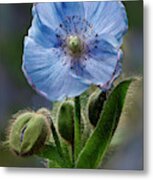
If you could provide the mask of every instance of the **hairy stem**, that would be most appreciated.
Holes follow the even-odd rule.
[[[74,159],[76,160],[80,151],[80,147],[81,133],[81,117],[80,102],[80,97],[78,96],[79,97],[75,97],[74,102],[75,102],[74,117]]]
[[[63,152],[61,146],[60,140],[59,139],[58,134],[54,125],[52,121],[51,123],[51,128],[54,140],[57,147],[59,153],[62,158],[63,156]]]

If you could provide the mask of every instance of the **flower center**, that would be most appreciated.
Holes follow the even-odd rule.
[[[79,37],[77,36],[70,36],[69,38],[68,36],[67,43],[68,49],[69,49],[71,54],[74,55],[81,55],[81,53],[83,50],[83,43]]]

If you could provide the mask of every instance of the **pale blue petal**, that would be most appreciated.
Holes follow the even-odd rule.
[[[84,7],[82,2],[64,2],[58,3],[59,2],[55,3],[55,5],[58,11],[56,12],[59,13],[62,19],[64,19],[66,17],[78,16],[83,18],[84,16]]]
[[[100,37],[98,43],[96,40],[96,46],[95,43],[95,39],[91,40],[89,44],[90,44],[89,49],[88,56],[87,54],[84,60],[83,58],[76,64],[78,65],[74,64],[73,69],[73,76],[76,77],[80,77],[80,80],[87,83],[87,82],[90,84],[102,85],[106,84],[106,82],[110,81],[116,68],[118,60],[118,52],[119,52],[117,40],[113,39],[113,37],[109,36],[103,35],[101,40]]]
[[[84,8],[83,3],[77,2],[55,2],[53,3],[38,3],[34,6],[36,6],[36,13],[38,16],[42,24],[46,25],[46,26],[55,31],[63,26],[63,27],[65,26],[67,30],[68,28],[67,26],[71,25],[69,24],[71,23],[67,23],[64,21],[71,17],[75,16],[84,17]],[[64,32],[64,27],[63,30]]]
[[[102,35],[97,35],[99,36],[95,38],[95,36],[93,39],[89,39],[88,42],[89,53],[91,52],[92,55],[98,59],[99,57],[99,60],[102,56],[103,54],[103,57],[105,53],[113,56],[114,54],[117,55],[117,51],[120,47],[120,45],[114,36],[107,34],[100,34]],[[108,58],[103,58],[106,59]]]
[[[28,32],[29,37],[33,38],[36,42],[44,47],[48,47],[46,48],[52,47],[56,47],[60,46],[61,43],[55,32],[51,29],[49,29],[49,28],[45,26],[41,23],[36,15],[34,15],[32,22],[32,24]]]
[[[47,98],[52,101],[56,100],[61,101],[59,100],[63,100],[68,97],[72,97],[80,95],[80,94],[86,90],[89,86],[75,78],[71,76],[69,63],[64,63],[69,60],[61,51],[60,49],[54,48],[44,48],[40,45],[36,43],[32,38],[26,37],[25,40],[24,48],[23,63],[22,68],[25,75],[28,81],[32,86],[34,89]]]
[[[85,13],[85,17],[93,27],[94,31],[99,34],[105,33],[110,34],[116,37],[119,42],[121,43],[123,35],[127,32],[128,26],[128,21],[125,9],[122,3],[118,1],[109,1],[107,2],[84,2]]]
[[[55,31],[59,26],[61,22],[62,24],[61,18],[59,14],[55,5],[57,3],[50,3],[46,2],[44,3],[36,3],[35,8],[35,13],[38,17],[41,23],[46,26]]]
[[[122,61],[123,55],[122,50],[119,50],[118,53],[118,59],[116,67],[114,71],[111,79],[105,84],[99,86],[103,91],[107,91],[113,87],[113,82],[121,75],[122,69]]]

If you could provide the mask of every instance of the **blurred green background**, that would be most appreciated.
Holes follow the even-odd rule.
[[[42,160],[35,157],[29,158],[21,158],[17,157],[2,147],[1,143],[5,140],[6,134],[6,128],[11,117],[11,115],[15,113],[19,110],[29,108],[36,109],[43,107],[51,108],[51,103],[36,93],[27,83],[21,70],[23,45],[23,39],[27,32],[32,20],[31,11],[32,4],[0,4],[0,143],[0,166],[13,167],[44,167],[44,164]],[[119,147],[117,151],[110,155],[111,156],[102,166],[103,168],[110,169],[143,169],[143,100],[142,96],[143,92],[141,85],[137,91],[135,96],[132,99],[133,103],[128,103],[130,108],[124,115],[116,134],[116,138],[124,137],[124,142]],[[127,77],[132,75],[143,76],[143,1],[125,1],[124,3],[127,11],[129,23],[129,30],[125,38],[123,49],[124,53],[123,66],[123,77]]]

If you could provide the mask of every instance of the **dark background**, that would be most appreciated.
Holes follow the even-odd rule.
[[[6,134],[6,128],[10,119],[12,114],[16,113],[19,109],[25,109],[29,108],[36,109],[43,107],[51,108],[51,103],[36,93],[28,84],[21,70],[23,45],[23,39],[27,32],[32,20],[31,11],[32,4],[0,4],[0,166],[25,167],[44,167],[42,160],[35,157],[29,158],[21,158],[17,157],[2,147],[1,143],[5,140]],[[133,99],[133,104],[129,104],[130,110],[126,112],[116,134],[117,141],[124,138],[122,145],[120,145],[117,151],[111,155],[111,156],[102,167],[108,169],[143,169],[143,118],[142,87],[141,85]],[[143,5],[142,1],[131,1],[127,2],[124,2],[127,11],[129,23],[129,30],[125,38],[123,48],[124,52],[123,69],[123,77],[128,77],[134,75],[139,76],[143,76]]]

